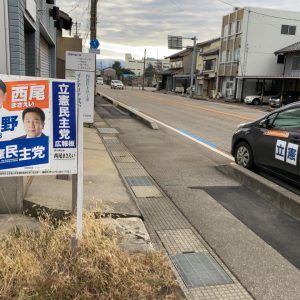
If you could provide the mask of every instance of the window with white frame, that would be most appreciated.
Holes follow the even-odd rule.
[[[229,35],[233,35],[235,32],[236,24],[237,23],[234,22],[230,23],[229,34]]]
[[[236,23],[236,33],[240,33],[241,31],[241,22],[239,19]]]
[[[296,26],[290,25],[281,25],[281,34],[290,35],[295,35],[296,33]]]
[[[204,71],[208,71],[215,70],[215,59],[212,59],[204,61]]]
[[[234,48],[234,61],[239,61],[240,57],[240,48],[236,48],[235,50]]]
[[[295,71],[299,71],[300,69],[300,57],[293,57],[292,66],[292,70]]]
[[[229,62],[232,60],[232,50],[227,50],[226,55],[226,61]]]

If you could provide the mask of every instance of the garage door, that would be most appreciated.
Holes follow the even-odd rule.
[[[49,78],[50,76],[50,48],[46,40],[41,36],[40,37],[40,54],[41,72],[41,77]]]

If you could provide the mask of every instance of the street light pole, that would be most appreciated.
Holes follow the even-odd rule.
[[[192,40],[194,41],[192,57],[191,74],[190,91],[189,96],[192,97],[193,95],[192,86],[193,88],[194,76],[195,71],[196,57],[196,42],[197,38],[195,37],[193,37]]]

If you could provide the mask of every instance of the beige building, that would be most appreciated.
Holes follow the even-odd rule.
[[[77,37],[72,38],[66,37],[57,37],[57,45],[56,62],[57,68],[56,73],[56,77],[59,78],[65,78],[65,63],[66,51],[73,51],[82,52],[82,39]]]
[[[277,79],[284,73],[284,67],[282,62],[278,61],[274,53],[277,50],[290,45],[299,41],[299,31],[300,25],[299,12],[253,7],[246,7],[242,8],[237,8],[231,13],[223,17],[221,39],[220,55],[218,73],[218,83],[217,87],[222,96],[229,98],[243,99],[246,95],[254,95],[267,93],[271,92],[276,93],[281,90],[280,81]]]
[[[209,97],[216,97],[216,90],[217,74],[219,54],[219,50],[221,43],[220,38],[216,38],[211,40],[206,41],[197,44],[197,48],[198,52],[197,51],[196,69],[197,73],[196,78],[196,94],[200,96]]]

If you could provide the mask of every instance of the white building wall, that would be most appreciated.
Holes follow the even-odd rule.
[[[0,0],[0,52],[0,74],[10,74],[10,70],[9,41],[8,19],[7,1],[8,0]]]
[[[274,54],[274,52],[280,49],[299,41],[300,35],[300,21],[294,21],[299,19],[299,12],[286,11],[260,8],[246,7],[243,20],[242,31],[243,29],[240,62],[239,71],[239,75],[250,76],[277,76],[283,74],[283,64],[277,64],[277,58]],[[296,26],[296,35],[291,35],[281,34],[281,25],[289,25]]]
[[[143,60],[137,60],[132,57],[131,54],[125,54],[125,68],[129,69],[134,72],[136,76],[143,76],[144,62]],[[157,62],[162,62],[163,71],[169,68],[170,68],[170,64],[169,60],[164,60],[166,59],[160,60],[150,59],[146,59],[145,66],[146,69],[149,64],[152,64],[154,68],[156,68]]]

